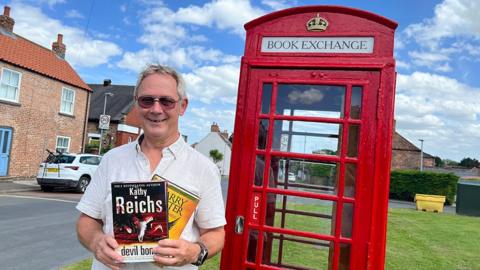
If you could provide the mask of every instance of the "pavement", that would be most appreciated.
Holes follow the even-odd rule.
[[[37,183],[36,179],[32,178],[3,178],[1,179],[0,180],[0,194],[14,193],[18,192],[35,191],[39,191],[40,187]]]

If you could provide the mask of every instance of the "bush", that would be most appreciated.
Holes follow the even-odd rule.
[[[457,184],[459,177],[451,173],[441,173],[425,172],[406,170],[391,171],[390,192],[390,198],[395,199],[413,201],[416,193],[422,194],[441,195],[446,196],[446,203],[450,205],[453,203],[456,194]]]

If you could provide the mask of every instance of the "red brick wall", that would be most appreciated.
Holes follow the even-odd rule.
[[[86,111],[89,96],[87,91],[69,85],[6,63],[0,61],[0,69],[4,67],[21,73],[21,79],[19,101],[19,105],[13,105],[0,101],[0,125],[13,128],[11,152],[8,172],[8,176],[36,176],[39,164],[47,155],[46,149],[55,150],[57,136],[70,137],[70,145],[69,152],[82,152],[83,146],[84,120],[89,111]],[[74,116],[59,115],[60,110],[62,87],[66,87],[75,91]]]

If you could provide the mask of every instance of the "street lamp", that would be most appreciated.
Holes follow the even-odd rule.
[[[423,144],[424,140],[423,139],[419,139],[419,140],[421,143],[420,159],[420,170],[422,173],[423,169]]]
[[[107,96],[108,96],[112,97],[114,94],[110,92],[106,92],[105,94],[104,92],[104,100],[103,115],[105,115],[106,111],[107,100]],[[99,153],[98,153],[100,156],[102,147],[103,141],[103,137],[104,129],[101,129],[101,135],[99,145]]]

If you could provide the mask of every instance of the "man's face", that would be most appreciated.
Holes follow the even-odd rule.
[[[178,124],[179,116],[185,112],[187,105],[187,100],[184,99],[173,104],[173,108],[168,108],[156,100],[151,107],[144,108],[137,103],[136,105],[139,113],[139,117],[146,136],[162,142],[168,142],[176,139],[178,132]],[[175,79],[168,75],[152,74],[149,75],[143,80],[138,89],[137,98],[148,96],[159,98],[167,98],[176,101],[180,99],[176,89],[177,85]]]

